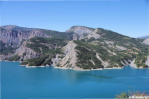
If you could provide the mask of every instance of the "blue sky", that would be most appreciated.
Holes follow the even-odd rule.
[[[148,19],[149,15],[148,0],[59,0],[53,1],[55,0],[35,1],[37,0],[33,1],[0,1],[0,9],[1,25],[15,25],[29,27],[42,28],[61,31],[64,31],[70,28],[71,26],[76,25],[80,25],[92,27],[96,28],[99,27],[112,30],[120,33],[126,35],[133,37],[138,37],[146,35],[149,35],[149,21]]]

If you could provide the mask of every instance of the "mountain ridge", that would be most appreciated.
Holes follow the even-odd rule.
[[[20,61],[22,65],[34,66],[49,65],[53,65],[54,67],[74,69],[75,70],[97,69],[110,68],[121,68],[126,65],[132,64],[133,61],[134,67],[139,68],[149,67],[148,59],[149,53],[149,46],[142,41],[142,39],[128,37],[113,31],[104,29],[102,28],[92,28],[84,26],[73,26],[65,32],[60,32],[51,30],[35,28],[29,28],[16,26],[12,25],[14,26],[4,26],[0,27],[0,45],[1,45],[0,49],[2,53],[0,55],[0,60]]]

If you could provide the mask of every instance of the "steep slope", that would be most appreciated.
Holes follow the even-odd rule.
[[[26,47],[26,43],[28,43],[30,39],[34,38],[34,37],[51,38],[59,38],[72,39],[71,34],[66,33],[64,32],[60,32],[48,30],[43,29],[31,28],[21,27],[13,25],[9,25],[5,26],[1,26],[0,29],[0,49],[1,53],[0,58],[1,60],[12,56],[14,53],[20,55],[20,53],[22,54],[24,50],[25,55],[26,53],[26,57],[25,60],[28,56],[28,58],[32,58],[38,55],[35,54],[39,54],[38,53],[31,51],[32,50],[28,47]]]
[[[65,46],[67,43],[68,42],[64,39],[56,38],[46,38],[36,37],[31,39],[30,39],[27,44],[26,47],[30,48],[31,49],[38,54],[38,57],[30,58],[23,60],[22,64],[25,65],[36,66],[47,65],[51,65],[53,63],[52,60],[52,59],[56,57],[56,55],[60,54],[64,54],[63,53],[61,50],[61,48]]]
[[[44,33],[39,29],[34,29],[22,27],[20,27],[12,25],[7,25],[9,26],[4,26],[0,27],[0,40],[8,46],[10,46],[14,48],[19,47],[23,40],[26,40],[36,36],[41,37],[47,37],[49,36]]]
[[[74,26],[65,32],[61,32],[48,30],[43,29],[29,28],[14,26],[3,26],[1,27],[0,28],[1,29],[0,36],[0,46],[1,44],[0,51],[1,49],[0,58],[2,60],[19,61],[24,65],[32,66],[51,65],[61,68],[67,68],[77,70],[92,69],[115,68],[122,68],[122,67],[130,64],[136,67],[137,68],[144,68],[149,66],[148,62],[149,60],[149,46],[145,44],[142,43],[142,39],[132,38],[117,33],[112,31],[103,29],[101,28],[96,28],[96,29],[83,26]],[[6,39],[4,38],[9,37]]]
[[[77,66],[77,60],[78,62],[77,53],[76,51],[78,50],[75,49],[77,45],[77,44],[73,42],[75,41],[69,41],[66,46],[65,46],[62,48],[63,52],[63,54],[58,54],[53,60],[53,65],[61,68],[63,68],[67,69],[65,68],[70,69],[81,70],[81,68]]]

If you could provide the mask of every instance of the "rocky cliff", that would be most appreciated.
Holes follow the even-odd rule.
[[[118,33],[100,28],[96,28],[96,29],[88,27],[82,26],[74,26],[69,29],[65,32],[61,32],[42,29],[30,28],[21,27],[12,25],[7,25],[9,26],[1,26],[0,29],[0,60],[20,61],[23,65],[34,66],[39,66],[44,65],[42,66],[51,65],[61,68],[67,68],[77,70],[93,69],[114,68],[121,68],[126,65],[130,65],[130,64],[136,67],[137,68],[144,68],[149,66],[149,46],[144,44],[149,41],[146,41],[146,40],[142,42],[142,39],[133,38],[119,34]]]
[[[34,29],[22,27],[20,27],[13,25],[7,25],[9,26],[4,26],[0,27],[0,40],[8,46],[15,47],[13,48],[19,47],[24,40],[28,40],[29,39],[37,36],[40,37],[50,37],[44,33],[39,29]]]

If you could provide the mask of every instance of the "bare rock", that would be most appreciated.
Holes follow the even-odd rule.
[[[25,40],[22,45],[16,50],[15,55],[17,55],[21,57],[21,60],[24,60],[38,57],[40,55],[31,49],[27,47],[26,46],[27,42]]]
[[[69,41],[67,45],[63,48],[64,56],[64,57],[60,59],[60,57],[59,59],[57,55],[55,59],[53,59],[53,61],[54,65],[62,68],[72,69],[76,70],[80,70],[80,68],[76,66],[77,60],[77,55],[76,57],[77,53],[75,47],[77,46],[73,41]]]
[[[82,40],[80,39],[84,39],[84,37],[88,34],[92,33],[95,29],[83,26],[73,26],[68,30],[65,32],[71,32],[77,35],[74,35],[76,39],[77,36],[77,39]]]
[[[20,27],[12,25],[7,25],[9,26],[4,26],[0,27],[0,41],[1,41],[7,45],[12,47],[15,48],[19,47],[24,40],[27,40],[33,37],[37,37],[35,36],[42,37],[48,37],[48,35],[44,33],[39,29],[35,29]]]
[[[149,38],[148,38],[144,40],[143,43],[147,45],[149,45]]]
[[[110,65],[108,61],[103,61],[101,57],[96,53],[97,60],[98,58],[102,63],[102,64],[105,68],[109,66]]]
[[[149,56],[148,56],[146,61],[145,63],[149,68]]]
[[[137,68],[137,65],[135,63],[135,59],[132,61],[131,62],[129,65],[134,68]]]
[[[88,34],[87,37],[88,39],[92,38],[99,39],[100,37],[99,33],[98,35],[99,30],[97,29],[95,29],[92,33]]]

